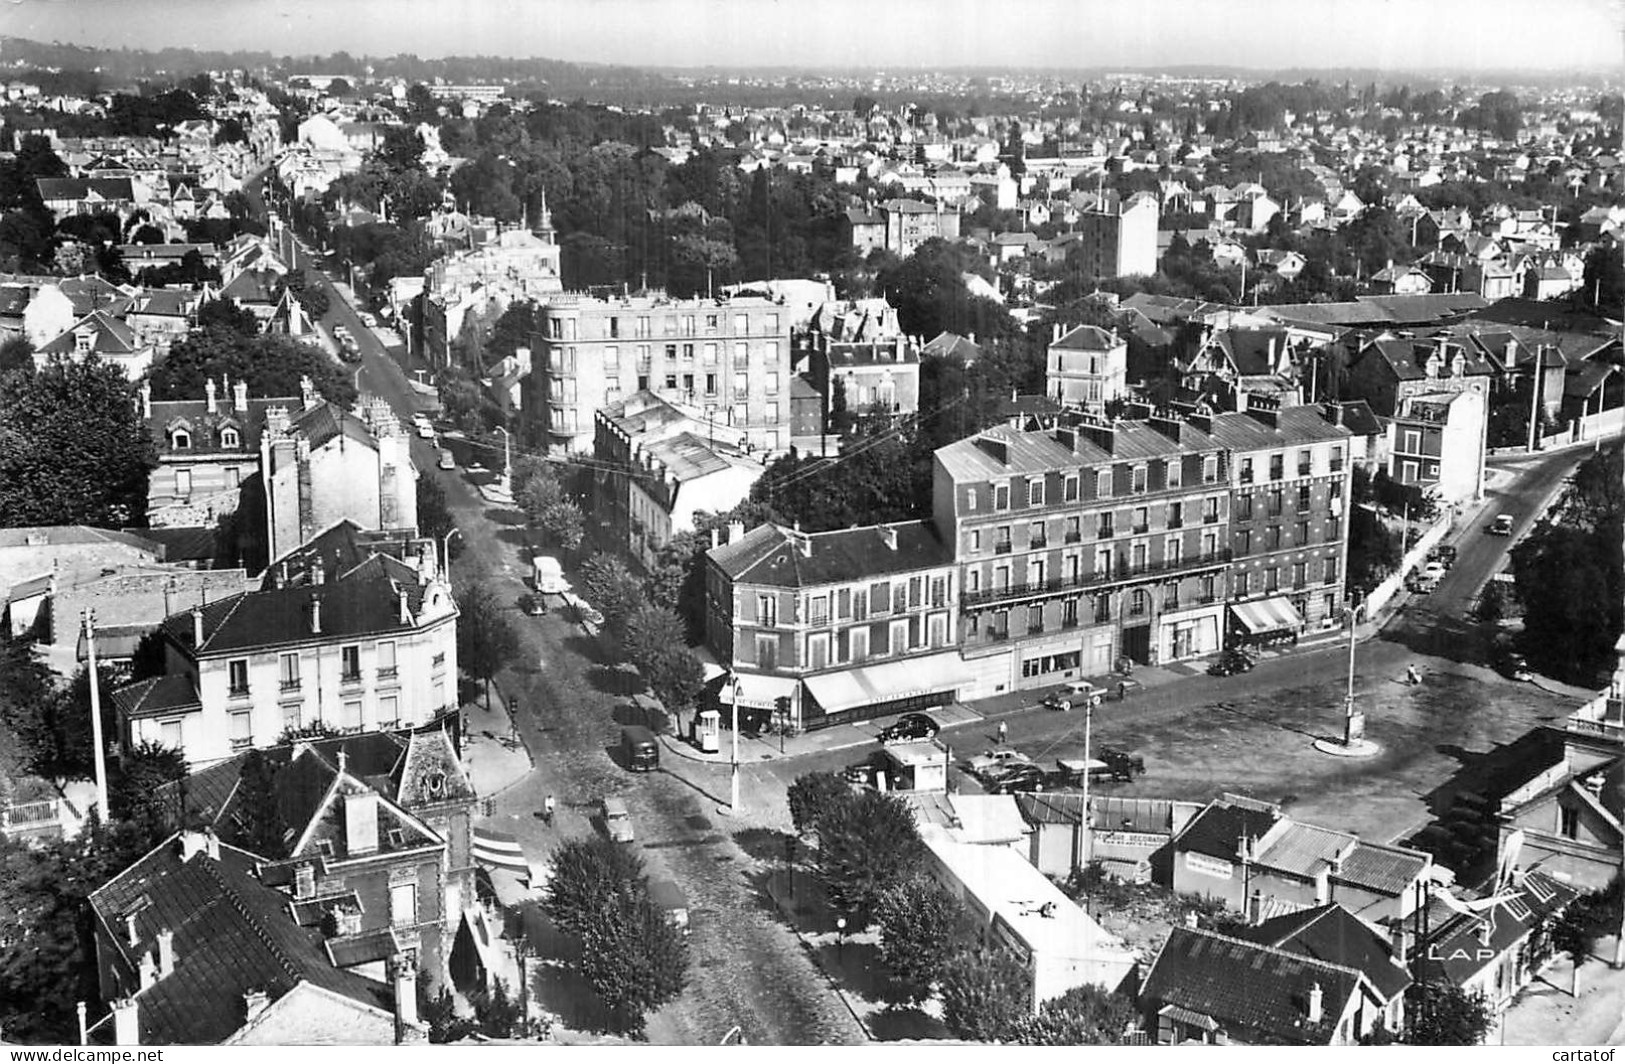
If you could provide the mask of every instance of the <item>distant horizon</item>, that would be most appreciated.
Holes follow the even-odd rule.
[[[2,29],[6,35],[48,43],[147,50],[257,51],[292,60],[344,52],[367,59],[411,55],[426,59],[493,57],[680,71],[814,71],[856,73],[933,71],[1155,73],[1181,67],[1218,67],[1250,72],[1361,69],[1383,74],[1443,75],[1600,73],[1625,68],[1625,0],[1545,0],[1536,11],[1520,0],[1240,0],[1224,3],[1183,0],[1028,0],[1016,15],[991,0],[891,0],[822,0],[812,12],[784,0],[551,0],[312,0],[12,0]]]

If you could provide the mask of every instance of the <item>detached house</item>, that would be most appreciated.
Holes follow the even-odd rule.
[[[43,368],[51,359],[60,357],[75,362],[81,362],[93,356],[118,367],[128,379],[134,381],[145,375],[153,360],[154,346],[141,338],[123,321],[104,311],[96,310],[78,320],[64,332],[40,346],[33,354],[36,367]]]
[[[1115,329],[1108,331],[1092,325],[1081,325],[1064,332],[1057,324],[1047,353],[1046,392],[1062,405],[1102,412],[1105,403],[1125,397],[1128,393],[1127,380],[1127,339],[1119,336]]]
[[[347,732],[386,730],[425,724],[456,710],[456,607],[443,576],[423,557],[415,567],[384,554],[373,554],[355,565],[344,559],[312,559],[307,583],[292,585],[278,572],[271,578],[282,585],[233,596],[169,617],[160,628],[166,655],[166,675],[130,684],[112,693],[125,749],[150,740],[181,751],[192,766],[206,765],[251,748],[275,745],[280,735],[318,723]]]

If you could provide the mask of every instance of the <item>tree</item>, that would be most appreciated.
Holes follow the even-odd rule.
[[[197,324],[200,332],[216,327],[224,328],[245,336],[257,336],[259,331],[259,322],[252,312],[228,299],[212,299],[202,304],[197,311]]]
[[[119,369],[93,356],[78,363],[56,358],[34,374],[12,374],[6,378],[7,398],[0,406],[0,526],[20,527],[82,524],[115,529],[145,523],[148,472],[157,465],[155,446],[140,416],[134,389]]]
[[[276,775],[279,769],[262,750],[255,749],[246,754],[240,776],[241,801],[237,804],[242,818],[234,834],[239,846],[266,859],[277,859],[285,853],[287,846],[284,838],[289,826],[283,822],[277,797]]]
[[[159,793],[165,784],[182,780],[186,775],[186,761],[178,749],[147,741],[136,745],[120,759],[109,783],[110,813],[119,820],[141,823],[155,836],[162,836],[181,818],[171,799]]]
[[[1617,246],[1604,245],[1593,249],[1585,257],[1582,295],[1589,300],[1593,307],[1612,317],[1618,317],[1625,304],[1625,263]]]
[[[634,850],[595,835],[565,842],[553,853],[548,880],[541,901],[541,908],[559,929],[569,934],[580,935],[589,914],[619,894],[636,894],[646,886],[646,876],[641,858]]]
[[[704,667],[686,644],[686,627],[682,619],[671,609],[645,603],[637,607],[624,623],[621,644],[626,657],[641,673],[667,712],[675,715],[692,705],[704,685]]]
[[[1442,981],[1422,981],[1413,984],[1406,992],[1405,1028],[1402,1039],[1405,1044],[1437,1046],[1471,1046],[1480,1044],[1494,1021],[1493,1009],[1481,991],[1469,993],[1454,984]]]
[[[416,485],[416,500],[418,527],[422,535],[429,537],[443,545],[447,542],[445,538],[456,526],[448,505],[444,488],[438,478],[424,474],[418,478]],[[453,536],[450,541],[449,554],[454,559],[463,552],[462,536]]]
[[[252,397],[300,397],[302,379],[308,378],[321,397],[346,410],[356,402],[357,390],[350,375],[320,350],[281,335],[251,335],[214,325],[190,334],[172,348],[167,358],[155,367],[149,378],[154,399],[197,399],[205,394],[205,380],[230,377],[232,381],[246,383]]]
[[[579,506],[568,497],[554,464],[540,459],[523,459],[514,466],[515,499],[532,527],[542,534],[546,542],[564,552],[573,552],[579,548],[585,535],[585,520]]]
[[[1126,1034],[1139,1020],[1133,1000],[1121,993],[1105,991],[1095,984],[1084,984],[1042,1004],[1037,1017],[1025,1017],[1016,1024],[1008,1040],[1023,1045],[1122,1045]]]
[[[0,343],[0,378],[14,371],[30,373],[34,370],[33,358],[34,350],[33,344],[24,336],[13,336]]]
[[[847,802],[835,805],[817,824],[818,846],[817,871],[832,909],[846,916],[853,930],[865,929],[872,921],[875,907],[884,893],[902,880],[917,864],[924,849],[910,807],[894,794],[866,791]]]
[[[580,933],[582,947],[580,966],[583,977],[609,1011],[613,1025],[624,1032],[642,1034],[646,1013],[674,999],[687,983],[688,953],[686,940],[644,890],[616,895],[589,914]]]
[[[1033,1013],[1030,971],[1006,950],[996,945],[966,947],[950,957],[944,966],[940,984],[943,1022],[955,1037],[969,1041],[990,1042],[1007,1039]]]
[[[829,772],[809,772],[797,777],[787,789],[787,800],[794,827],[798,835],[818,834],[820,824],[837,808],[852,800],[852,789],[840,776]]]
[[[880,959],[890,976],[892,993],[905,1002],[916,1003],[929,997],[942,974],[951,949],[951,943],[963,914],[959,902],[946,893],[934,880],[917,875],[911,876],[882,893],[874,911],[880,935]]]
[[[677,645],[666,648],[653,660],[640,668],[652,692],[669,714],[678,715],[693,706],[705,684],[704,666],[699,657],[686,646]]]
[[[518,635],[487,585],[475,582],[464,588],[459,598],[459,615],[457,629],[458,657],[464,671],[484,685],[488,710],[490,705],[490,686],[496,675],[517,656],[519,649]]]
[[[622,560],[614,556],[601,553],[593,556],[581,567],[581,588],[585,598],[599,610],[612,633],[619,641],[626,622],[644,601],[641,584]]]

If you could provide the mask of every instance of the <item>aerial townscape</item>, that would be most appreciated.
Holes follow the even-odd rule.
[[[901,3],[917,26],[877,13],[871,63],[779,49],[795,5],[761,4],[761,56],[740,21],[719,48],[680,62],[682,10],[750,8],[676,0],[641,27],[607,19],[605,31],[676,42],[617,62],[572,59],[570,37],[460,37],[423,3],[395,28],[376,0],[322,28],[257,5],[223,3],[219,27],[193,33],[196,5],[94,3],[25,10],[0,43],[0,1042],[17,1046],[434,1045],[1613,1045],[1625,1044],[1625,161],[1618,66],[1398,65],[1329,44],[1325,57],[1215,47],[1205,58],[1036,60],[930,58],[941,12]],[[466,21],[487,27],[506,0],[469,0]]]

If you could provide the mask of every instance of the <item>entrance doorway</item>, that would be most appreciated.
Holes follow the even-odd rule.
[[[1146,624],[1124,628],[1122,642],[1123,654],[1138,664],[1143,665],[1150,664],[1151,626]]]

